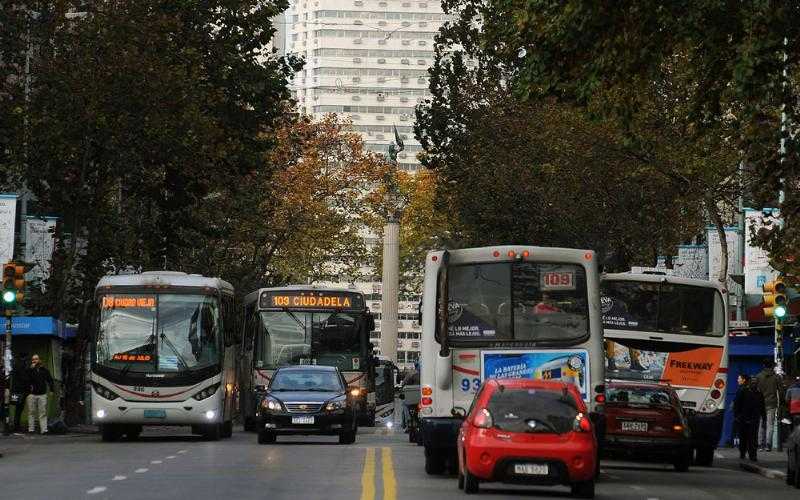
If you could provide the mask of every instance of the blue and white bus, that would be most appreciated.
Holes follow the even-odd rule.
[[[526,246],[498,246],[430,252],[426,258],[422,311],[421,388],[420,410],[422,437],[426,459],[426,473],[437,474],[444,470],[446,461],[454,456],[459,427],[476,391],[486,378],[545,378],[575,382],[589,407],[599,433],[603,432],[604,370],[603,336],[600,312],[599,277],[594,251]]]

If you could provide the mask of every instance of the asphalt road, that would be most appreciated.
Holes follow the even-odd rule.
[[[167,429],[146,430],[138,442],[102,443],[97,435],[0,438],[0,450],[6,454],[0,461],[0,499],[162,499],[166,500],[245,499],[273,499],[442,500],[467,496],[457,488],[455,477],[430,477],[423,472],[421,448],[407,443],[405,435],[360,434],[355,445],[339,445],[333,437],[280,438],[276,445],[258,445],[254,434],[237,431],[232,439],[207,443],[194,436],[166,433]],[[617,462],[604,462],[602,476],[597,488],[597,498],[649,500],[755,499],[797,499],[797,492],[781,482],[733,469],[715,468],[693,468],[687,473],[677,473],[667,466],[646,466]],[[524,488],[482,483],[479,498],[488,499],[516,497],[557,498],[570,497],[566,488]]]

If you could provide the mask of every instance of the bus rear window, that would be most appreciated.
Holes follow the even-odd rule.
[[[609,329],[645,331],[690,335],[719,336],[723,335],[722,319],[724,315],[721,297],[716,289],[707,287],[656,282],[616,281],[607,281],[602,283],[601,290],[602,315],[604,328]]]
[[[585,269],[581,266],[572,264],[523,262],[496,263],[453,266],[448,269],[448,330],[449,338],[461,340],[524,341],[575,341],[584,338],[588,333],[588,307]]]

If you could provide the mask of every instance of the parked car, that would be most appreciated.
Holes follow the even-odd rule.
[[[796,426],[786,442],[786,447],[788,456],[787,469],[787,475],[786,480],[788,484],[796,488],[800,489],[800,426]]]
[[[338,435],[340,444],[350,444],[355,442],[357,430],[356,413],[356,402],[350,397],[344,377],[337,367],[311,365],[283,367],[274,373],[266,394],[260,404],[258,415],[258,442],[262,444],[275,443],[277,435]]]
[[[623,382],[609,381],[606,385],[606,430],[603,444],[601,448],[604,456],[633,458],[672,463],[677,471],[687,471],[692,461],[692,443],[687,419],[677,395],[669,385],[665,384],[642,382]]]
[[[457,442],[458,452],[458,485],[468,493],[477,493],[481,482],[499,482],[538,485],[569,485],[573,495],[583,498],[593,498],[595,486],[595,466],[597,458],[597,443],[592,424],[588,416],[586,406],[575,386],[564,382],[520,379],[489,379],[482,385],[461,428]]]

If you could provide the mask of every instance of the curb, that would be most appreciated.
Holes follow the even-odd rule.
[[[782,480],[782,481],[786,479],[786,473],[782,471],[771,469],[754,464],[753,463],[741,462],[740,464],[740,468],[748,472],[755,473],[767,478],[771,479]]]

